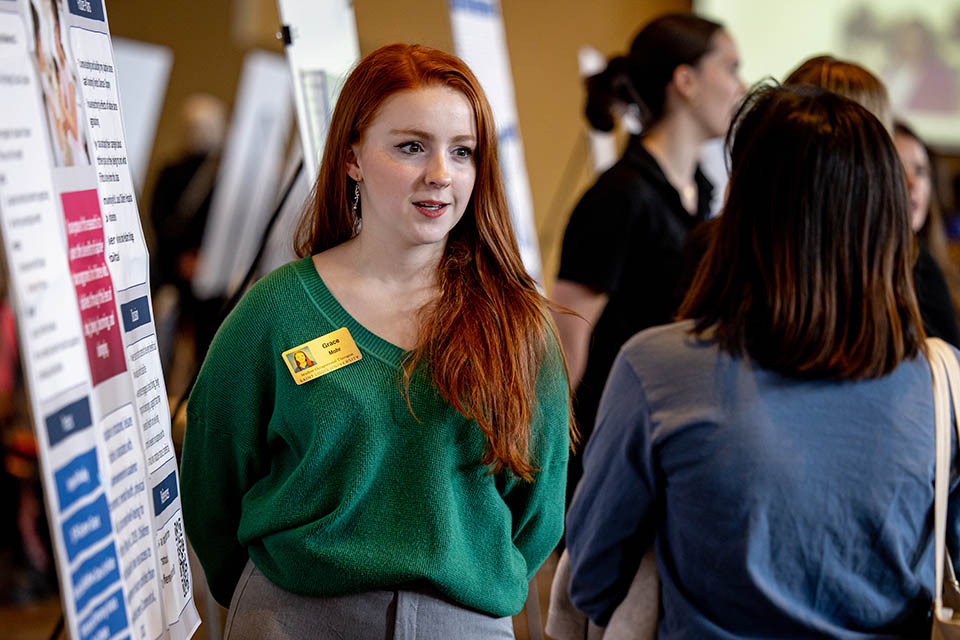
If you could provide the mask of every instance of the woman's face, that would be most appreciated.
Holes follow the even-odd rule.
[[[354,159],[348,162],[347,172],[360,186],[360,207],[363,223],[361,234],[373,235],[389,246],[411,247],[435,244],[441,251],[448,234],[462,217],[472,195],[476,174],[475,158],[477,135],[474,112],[465,95],[442,84],[395,93],[384,101],[360,143],[352,147]]]
[[[899,132],[894,138],[895,145],[905,170],[909,195],[910,224],[915,233],[923,227],[930,207],[932,187],[932,178],[930,168],[930,160],[922,144],[916,138]]]
[[[297,362],[299,367],[304,367],[306,363],[306,355],[302,352],[295,352],[295,358]]]
[[[739,54],[733,41],[726,31],[718,30],[712,37],[712,48],[694,65],[695,77],[695,84],[691,99],[694,116],[700,122],[709,138],[713,138],[725,135],[738,102],[746,89],[739,76]]]

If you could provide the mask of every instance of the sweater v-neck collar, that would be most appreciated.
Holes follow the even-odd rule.
[[[350,315],[331,292],[316,269],[311,256],[293,262],[293,267],[306,291],[319,312],[332,324],[337,328],[346,327],[359,347],[392,365],[400,366],[409,352],[371,332]]]

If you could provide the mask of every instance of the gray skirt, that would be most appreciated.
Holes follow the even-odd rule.
[[[444,599],[438,594],[399,590],[377,590],[343,596],[325,597],[307,597],[288,592],[273,584],[248,560],[231,600],[225,631],[225,640],[292,640],[304,638],[347,640],[446,640],[454,638],[466,640],[514,639],[512,617],[497,618],[465,608]]]

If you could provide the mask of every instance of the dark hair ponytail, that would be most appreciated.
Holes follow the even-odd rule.
[[[605,70],[587,79],[587,102],[585,112],[587,118],[593,128],[602,131],[609,131],[613,129],[615,124],[612,111],[613,106],[617,103],[636,104],[639,98],[633,88],[630,76],[630,62],[628,58],[619,56],[610,60]]]
[[[600,131],[610,131],[614,125],[612,108],[618,103],[634,104],[640,108],[642,124],[647,128],[663,117],[666,89],[676,67],[684,64],[694,65],[712,49],[712,36],[723,27],[718,23],[687,13],[666,14],[649,23],[635,36],[629,55],[612,58],[604,71],[587,79],[587,101],[585,113],[591,125]]]

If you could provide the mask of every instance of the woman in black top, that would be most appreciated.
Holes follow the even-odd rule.
[[[703,142],[723,135],[744,88],[738,76],[739,57],[733,41],[721,25],[691,14],[669,14],[652,21],[636,35],[628,55],[611,60],[604,72],[589,79],[586,115],[595,129],[613,129],[612,108],[636,105],[640,110],[644,133],[631,139],[622,158],[588,190],[572,213],[564,237],[560,268],[552,299],[577,314],[556,314],[560,337],[567,354],[571,384],[577,388],[574,409],[585,442],[591,432],[602,388],[619,347],[634,333],[651,326],[670,322],[683,293],[677,291],[684,243],[688,232],[708,215],[713,188],[696,165]],[[571,456],[568,481],[568,501],[581,474],[580,456]]]

